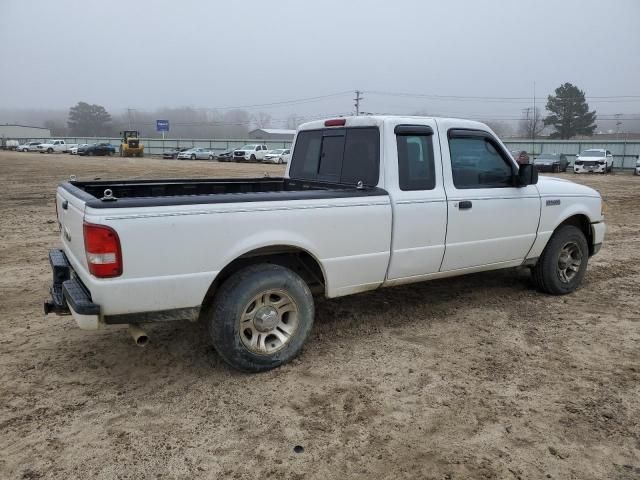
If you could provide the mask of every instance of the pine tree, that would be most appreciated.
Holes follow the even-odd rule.
[[[546,108],[551,114],[545,118],[544,125],[552,125],[556,131],[551,134],[551,138],[569,139],[577,135],[591,136],[596,128],[595,119],[596,115],[596,111],[589,111],[589,107],[585,99],[584,92],[570,83],[566,83],[555,89],[555,95],[549,95]]]

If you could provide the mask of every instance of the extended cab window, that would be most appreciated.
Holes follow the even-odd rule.
[[[397,135],[399,186],[402,191],[422,190],[431,190],[435,188],[435,171],[433,147],[431,134],[409,134],[407,135]]]
[[[486,136],[479,135],[449,134],[449,145],[453,180],[455,187],[459,189],[490,188],[510,187],[514,186],[512,164],[500,152],[496,143]]]
[[[374,186],[378,184],[379,170],[379,130],[375,127],[347,128],[302,131],[298,133],[291,163],[290,174],[292,178],[307,180],[325,181],[349,184],[355,184],[361,180],[365,185]]]

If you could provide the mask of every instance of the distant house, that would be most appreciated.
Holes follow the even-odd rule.
[[[265,128],[263,129],[256,129],[250,132],[249,133],[249,137],[253,139],[264,140],[275,140],[292,141],[296,132],[295,130],[281,129],[273,129]]]
[[[11,124],[0,124],[0,138],[11,139],[26,139],[24,140],[47,138],[51,138],[51,133],[48,128]]]

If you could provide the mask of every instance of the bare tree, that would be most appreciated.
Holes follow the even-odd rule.
[[[545,127],[544,119],[540,110],[538,107],[530,107],[524,110],[524,117],[520,122],[518,132],[523,138],[535,138],[541,134]]]
[[[295,130],[300,124],[304,123],[304,118],[299,116],[296,114],[291,114],[287,117],[286,122],[286,128],[288,129]]]
[[[513,129],[511,125],[507,123],[502,121],[490,120],[481,120],[491,128],[498,137],[507,137],[513,135]]]
[[[271,127],[272,117],[270,114],[263,112],[259,112],[253,116],[253,122],[258,129],[267,128]]]

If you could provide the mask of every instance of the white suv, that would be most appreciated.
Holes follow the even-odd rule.
[[[265,155],[268,150],[266,145],[254,144],[245,145],[239,149],[234,150],[233,155],[234,161],[260,161],[264,160]]]
[[[574,173],[600,173],[605,174],[611,172],[613,168],[613,156],[609,150],[601,149],[588,149],[577,155],[574,165]]]

